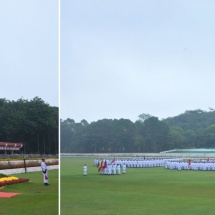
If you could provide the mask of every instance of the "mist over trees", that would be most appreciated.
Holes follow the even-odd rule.
[[[22,99],[15,101],[10,101],[3,98],[0,99],[0,142],[10,142],[23,143],[24,145],[21,152],[25,154],[29,153],[42,154],[58,154],[58,107],[52,107],[48,104],[44,102],[41,98],[36,97],[29,101]]]
[[[197,110],[187,111],[177,116],[160,120],[156,117],[149,114],[140,114],[139,119],[135,122],[133,122],[128,119],[103,119],[96,122],[88,123],[85,119],[78,123],[71,119],[61,120],[60,124],[61,128],[61,153],[68,152],[93,153],[100,152],[98,153],[107,152],[137,152],[154,153],[173,149],[196,148],[215,148],[215,112],[212,108],[208,111]]]

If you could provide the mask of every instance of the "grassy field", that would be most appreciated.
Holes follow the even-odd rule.
[[[127,174],[121,175],[99,175],[96,168],[93,165],[94,158],[69,158],[61,158],[61,215],[145,215],[215,215],[215,171],[189,171],[167,170],[162,167],[150,168],[127,168]],[[88,175],[83,177],[83,166],[85,162],[88,167]]]
[[[0,190],[0,192],[19,192],[24,193],[11,198],[0,198],[0,203],[1,207],[0,210],[0,214],[5,215],[58,215],[59,208],[58,205],[58,170],[49,170],[49,176],[50,186],[44,186],[42,172],[35,172],[19,174],[12,175],[22,178],[29,178],[31,182],[28,182],[6,186],[4,189]]]

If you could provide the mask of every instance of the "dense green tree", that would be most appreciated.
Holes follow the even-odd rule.
[[[207,140],[205,145],[207,146],[205,147],[215,147],[215,124],[212,125],[205,129],[205,134],[206,138],[205,139]]]
[[[4,99],[0,99],[0,141],[5,142],[20,142],[24,144],[23,153],[55,154],[59,153],[58,152],[58,107],[51,107],[40,98],[36,97],[29,101],[22,99],[15,101],[11,101]]]
[[[141,152],[143,151],[144,145],[144,139],[142,135],[135,135],[134,140],[134,144],[133,142],[134,146],[134,151]]]
[[[169,143],[171,148],[179,149],[180,148],[183,146],[184,146],[184,142],[185,138],[184,135],[184,131],[181,127],[175,126],[170,126],[169,129]]]
[[[168,141],[168,135],[169,129],[167,125],[163,122],[158,120],[158,118],[156,117],[151,117],[144,121],[143,134],[145,141],[146,145],[145,146],[145,151],[152,152],[159,152],[164,149],[166,148],[165,145]]]
[[[215,111],[212,109],[208,112],[200,110],[186,111],[178,116],[161,120],[149,114],[140,114],[138,120],[134,123],[127,119],[103,119],[96,122],[88,123],[85,119],[78,123],[71,119],[61,120],[61,151],[64,152],[129,152],[158,152],[177,148],[177,149],[201,147],[215,147],[215,131],[214,127],[215,123]]]

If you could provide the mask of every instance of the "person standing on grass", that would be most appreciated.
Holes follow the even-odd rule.
[[[116,169],[117,167],[115,163],[114,163],[112,167],[113,171],[113,174],[116,175]]]
[[[181,170],[181,164],[179,160],[178,166],[178,170]]]
[[[119,163],[117,166],[117,174],[121,174],[121,168]]]
[[[108,174],[111,175],[112,173],[112,165],[110,163],[108,166]]]
[[[124,162],[123,167],[123,174],[126,174],[126,164]]]
[[[188,163],[188,169],[190,169],[191,164],[191,160],[189,158]]]
[[[49,185],[48,182],[48,171],[47,166],[45,162],[45,158],[40,159],[42,160],[41,164],[41,168],[43,173],[44,185],[47,185],[45,186]]]
[[[87,166],[88,165],[84,164],[83,169],[83,175],[86,176],[87,174]]]

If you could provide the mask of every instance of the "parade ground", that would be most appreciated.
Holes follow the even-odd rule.
[[[114,175],[100,175],[96,168],[93,164],[95,157],[80,156],[72,157],[67,157],[61,156],[61,190],[60,194],[61,208],[61,215],[81,215],[85,214],[90,215],[158,215],[214,215],[215,207],[214,201],[215,191],[215,171],[202,171],[167,169],[163,167],[135,168],[126,168],[126,174]],[[83,177],[83,169],[84,163],[88,166],[87,175]]]

